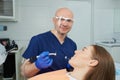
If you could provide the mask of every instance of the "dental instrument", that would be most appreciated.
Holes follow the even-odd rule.
[[[54,53],[50,53],[47,55],[52,56],[56,56],[58,54]],[[39,57],[38,55],[37,58]]]
[[[29,60],[32,64],[39,56],[35,56],[28,59],[28,62]],[[52,56],[56,56],[58,54],[54,53],[50,53],[47,55]]]

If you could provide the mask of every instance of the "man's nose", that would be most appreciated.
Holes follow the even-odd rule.
[[[65,26],[69,24],[68,23],[65,19],[63,22],[64,27]]]

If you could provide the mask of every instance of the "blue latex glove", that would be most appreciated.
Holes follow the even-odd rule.
[[[49,52],[47,51],[43,52],[39,55],[39,56],[35,62],[35,66],[39,69],[43,69],[47,68],[52,65],[53,59],[52,60],[49,56]]]

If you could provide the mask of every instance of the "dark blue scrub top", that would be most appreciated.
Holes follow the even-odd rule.
[[[60,43],[56,37],[57,36],[52,35],[54,34],[50,32],[52,31],[48,31],[48,32],[43,33],[32,37],[28,46],[28,47],[22,56],[27,59],[32,57],[34,56],[38,56],[41,52],[45,51],[49,51],[51,53],[55,53],[58,55],[56,56],[51,56],[49,57],[53,58],[53,62],[52,66],[48,67],[50,68],[40,70],[40,73],[44,73],[45,72],[57,70],[66,68],[67,62],[68,64],[68,59],[70,59],[74,54],[74,52],[77,48],[76,43],[75,45],[75,41],[74,43],[70,38],[66,37],[64,43],[62,44]]]

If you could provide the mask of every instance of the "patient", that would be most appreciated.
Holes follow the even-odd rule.
[[[69,60],[69,64],[75,69],[71,72],[67,72],[66,69],[64,69],[56,71],[46,73],[38,75],[27,80],[115,80],[115,69],[114,62],[111,56],[103,47],[96,45],[91,45],[86,47],[85,47],[81,50],[79,50],[75,51],[75,55]]]

